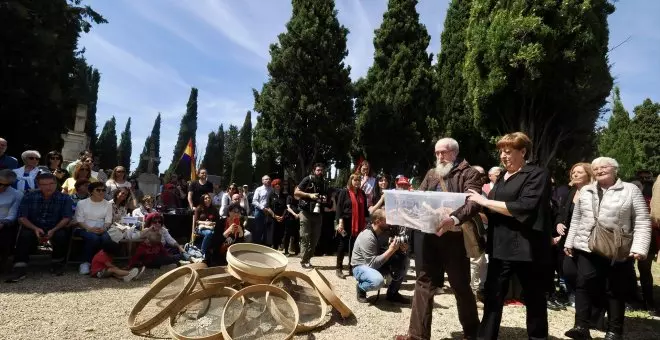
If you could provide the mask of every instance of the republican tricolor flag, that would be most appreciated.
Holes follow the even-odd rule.
[[[196,180],[196,175],[195,158],[194,147],[193,143],[192,138],[190,138],[182,156],[181,157],[178,166],[182,167],[187,170],[184,171],[190,171],[190,178],[192,181]]]

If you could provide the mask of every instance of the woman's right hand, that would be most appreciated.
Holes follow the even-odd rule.
[[[564,248],[564,252],[567,256],[572,257],[573,257],[573,249],[571,248]]]
[[[566,235],[566,227],[563,223],[559,223],[558,225],[557,223],[556,229],[557,233],[562,236]]]

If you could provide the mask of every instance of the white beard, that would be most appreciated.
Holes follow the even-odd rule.
[[[443,164],[439,161],[437,161],[435,171],[436,169],[436,173],[442,177],[444,177],[450,173],[453,167],[453,163],[447,163]]]

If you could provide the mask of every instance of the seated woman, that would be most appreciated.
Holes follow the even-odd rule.
[[[228,206],[228,212],[229,216],[225,218],[221,218],[216,225],[222,228],[222,232],[215,232],[212,237],[206,249],[204,249],[205,254],[204,261],[208,266],[222,266],[227,265],[226,256],[227,250],[229,246],[235,243],[240,243],[245,242],[244,225],[243,217],[241,217],[241,213],[243,210],[239,204],[234,203]]]
[[[92,183],[97,181],[97,179],[91,176],[92,169],[87,163],[81,162],[75,167],[71,178],[70,176],[62,185],[62,193],[72,195],[76,193],[75,185],[77,181],[81,179],[85,179]]]
[[[138,207],[132,211],[132,217],[138,217],[140,226],[143,223],[144,217],[153,212],[155,212],[154,205],[154,199],[151,195],[147,195],[142,198]]]
[[[141,233],[141,238],[145,238],[148,237],[149,233],[155,233],[160,235],[161,243],[166,247],[168,254],[172,255],[177,262],[181,258],[181,254],[185,252],[183,247],[177,243],[177,242],[170,234],[168,230],[164,225],[164,219],[162,215],[156,211],[145,216],[144,228]]]
[[[219,217],[219,211],[212,204],[212,199],[209,193],[201,195],[201,203],[195,210],[193,218],[193,224],[196,228],[198,234],[203,236],[201,248],[203,254],[206,248],[207,248]]]
[[[112,205],[113,215],[112,222],[121,224],[122,218],[128,215],[130,199],[130,193],[128,189],[124,188],[120,188],[114,191],[113,198],[110,202]]]
[[[84,242],[82,263],[79,268],[80,275],[86,275],[90,273],[90,264],[94,256],[103,246],[107,246],[112,241],[107,231],[113,220],[113,215],[112,204],[104,199],[105,191],[105,184],[96,182],[89,184],[88,189],[91,196],[78,202],[75,212],[75,220],[77,223],[77,228],[74,232],[77,236],[82,237]]]

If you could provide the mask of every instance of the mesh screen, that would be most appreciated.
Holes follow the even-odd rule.
[[[190,337],[203,337],[221,333],[221,321],[222,313],[229,297],[220,295],[214,295],[210,297],[198,299],[193,301],[182,308],[175,318],[172,324],[172,328],[179,334]]]
[[[237,259],[242,262],[255,267],[266,268],[274,268],[279,267],[283,265],[280,261],[264,253],[246,250],[232,252],[232,255]]]
[[[292,306],[284,299],[265,292],[255,292],[244,294],[244,301],[237,299],[229,303],[225,309],[225,324],[227,328],[227,332],[234,340],[250,339],[279,340],[285,338],[295,330],[295,312]]]
[[[319,294],[314,287],[304,280],[296,277],[280,277],[271,284],[282,289],[291,295],[295,301],[299,312],[299,324],[306,326],[315,326],[325,317],[323,307],[323,303]]]

